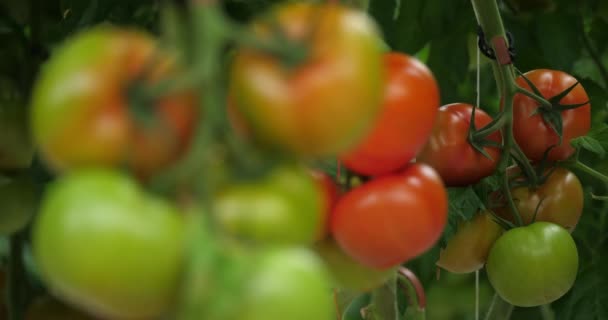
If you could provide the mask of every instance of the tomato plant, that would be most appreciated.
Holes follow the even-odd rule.
[[[146,178],[175,161],[187,146],[193,129],[196,112],[193,93],[189,92],[174,92],[157,98],[145,91],[176,73],[175,58],[159,51],[158,45],[152,37],[142,32],[106,27],[97,27],[74,36],[62,45],[45,65],[34,87],[31,117],[33,137],[47,162],[54,169],[62,171],[74,168],[98,165],[118,166],[126,164],[142,177]]]
[[[520,87],[530,90],[530,86],[523,77],[524,76],[533,84],[544,98],[550,99],[557,96],[573,85],[577,84],[568,94],[557,101],[550,101],[554,106],[550,109],[546,107],[541,107],[538,102],[522,94],[515,95],[513,113],[514,120],[513,129],[515,139],[525,154],[532,160],[538,161],[542,159],[547,149],[552,148],[548,154],[547,159],[553,161],[566,159],[574,153],[574,148],[569,144],[572,139],[583,136],[589,132],[591,123],[591,108],[588,95],[582,85],[578,84],[578,80],[569,74],[558,70],[538,69],[527,72],[518,78],[517,83]],[[560,105],[567,106],[583,104],[575,109],[560,110]],[[558,133],[561,128],[561,139]]]
[[[492,216],[487,212],[478,213],[472,220],[460,223],[457,232],[448,242],[445,248],[441,250],[439,259],[437,263],[438,266],[450,272],[457,273],[468,273],[476,271],[480,269],[484,266],[489,253],[496,240],[501,236],[503,229],[494,221]]]
[[[581,183],[575,174],[568,170],[563,168],[557,168],[549,175],[544,183],[536,188],[532,188],[527,186],[518,187],[511,190],[515,205],[525,224],[529,224],[534,221],[545,221],[557,224],[572,232],[576,226],[583,212],[584,196]],[[513,215],[507,205],[496,210],[499,215],[504,218],[513,221]]]
[[[362,265],[347,254],[339,247],[333,239],[327,239],[320,242],[315,245],[315,250],[324,261],[334,280],[336,287],[356,291],[364,292],[369,291],[381,285],[395,272],[394,268],[390,268],[383,270],[379,270]]]
[[[351,147],[369,130],[378,113],[384,79],[378,30],[372,20],[362,12],[339,5],[301,3],[281,4],[269,13],[274,25],[258,20],[253,28],[260,34],[266,37],[274,32],[282,35],[291,45],[302,46],[299,50],[303,56],[287,68],[284,61],[275,55],[245,47],[239,50],[232,65],[231,78],[231,94],[235,106],[246,122],[254,139],[266,145],[283,148],[301,155],[332,155]]]
[[[397,265],[419,255],[431,247],[439,237],[446,222],[447,206],[447,195],[440,177],[431,167],[423,164],[414,164],[398,173],[377,178],[358,187],[345,194],[338,202],[332,217],[331,228],[336,241],[345,252],[364,265],[379,269],[383,269]]]
[[[275,242],[295,244],[310,244],[317,238],[323,227],[323,195],[308,172],[304,168],[284,166],[271,171],[264,179],[237,183],[220,192],[218,196],[215,209],[218,222],[225,230],[234,235],[263,242]]]
[[[356,148],[340,157],[345,166],[358,173],[371,176],[389,173],[403,167],[409,163],[422,148],[428,139],[436,120],[439,107],[439,89],[432,73],[425,65],[415,58],[402,53],[392,52],[384,55],[384,63],[387,75],[381,113],[375,123],[373,128]]]
[[[440,175],[447,186],[464,186],[476,183],[481,179],[492,174],[495,170],[501,154],[499,148],[488,146],[481,147],[488,154],[489,158],[474,148],[469,141],[469,130],[473,106],[463,103],[453,103],[441,107],[436,125],[428,142],[416,159],[418,162],[425,163],[433,167]],[[476,109],[474,118],[475,128],[480,129],[491,122],[492,118],[482,110]],[[500,132],[494,132],[488,136],[488,140],[497,143],[501,142]]]
[[[148,318],[160,315],[171,306],[177,288],[184,255],[184,222],[178,211],[163,200],[145,195],[131,179],[108,169],[85,169],[74,171],[54,183],[46,192],[33,231],[33,247],[35,260],[44,280],[55,294],[75,305],[102,317],[117,318]]]
[[[314,319],[325,320],[335,320],[335,315],[327,271],[319,258],[308,249],[275,249],[263,254],[252,270],[252,274],[244,288],[244,301],[239,311],[237,319],[250,320],[283,319],[304,320]]]
[[[0,177],[0,205],[2,214],[0,214],[0,234],[5,235],[10,235],[24,228],[30,220],[36,209],[36,200],[35,187],[33,179],[28,173],[21,173],[16,176],[8,177]]]
[[[576,278],[578,267],[578,251],[575,243],[567,230],[555,224],[547,222],[537,222],[528,226],[509,230],[498,239],[492,248],[488,257],[487,268],[488,277],[493,287],[501,297],[513,305],[527,307],[542,305],[553,302],[565,294],[572,286]]]

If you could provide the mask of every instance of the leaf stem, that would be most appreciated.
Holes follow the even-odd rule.
[[[603,183],[608,183],[608,177],[581,162],[577,160],[575,161],[566,161],[559,164],[569,169],[573,169],[581,171],[595,178],[600,181],[605,182]]]
[[[485,320],[510,320],[511,316],[514,306],[505,301],[497,294],[495,294],[487,314],[486,315]]]
[[[407,290],[406,293],[410,300],[410,305],[414,308],[408,308],[408,310],[414,310],[408,313],[411,317],[412,320],[426,320],[426,297],[423,286],[419,280],[416,276],[410,269],[404,267],[400,267],[398,271],[398,280],[402,280],[399,283],[403,284]]]
[[[25,273],[25,268],[23,260],[23,249],[25,240],[25,236],[22,231],[10,237],[9,242],[8,282],[8,304],[7,302],[9,316],[9,320],[20,320],[24,318],[24,309],[27,302],[27,281]]]

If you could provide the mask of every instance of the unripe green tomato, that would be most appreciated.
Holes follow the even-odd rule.
[[[293,166],[282,166],[272,170],[267,176],[259,180],[238,183],[228,187],[219,194],[216,200],[215,214],[220,225],[231,235],[263,243],[310,244],[316,239],[324,223],[322,193],[309,173],[304,168]]]
[[[437,263],[438,266],[452,273],[468,273],[476,271],[482,268],[493,245],[503,232],[502,227],[495,222],[490,214],[486,212],[482,212],[469,221],[460,223],[456,233],[448,242],[446,247],[440,251],[440,257]]]
[[[141,319],[158,317],[171,306],[179,284],[184,255],[184,221],[177,210],[162,200],[148,196],[142,192],[132,179],[110,169],[86,169],[74,171],[54,182],[47,190],[33,230],[33,254],[42,278],[52,293],[65,301],[92,314],[111,319]]]
[[[497,240],[490,252],[486,267],[489,280],[496,291],[504,300],[516,306],[523,307],[532,307],[550,303],[558,299],[568,292],[573,285],[578,271],[578,254],[576,244],[568,231],[559,225],[547,222],[537,222],[530,225],[509,230]]]
[[[384,270],[380,270],[364,266],[348,255],[337,245],[333,239],[327,239],[315,245],[315,249],[327,266],[334,280],[336,286],[340,288],[354,291],[363,292],[371,290],[383,284],[390,277],[393,272],[396,272],[395,268],[389,268]]]
[[[0,235],[9,235],[24,228],[30,220],[36,208],[36,203],[37,199],[35,191],[35,186],[32,177],[27,174],[22,174],[12,177],[0,177]]]
[[[290,248],[288,249],[274,249],[262,254],[252,271],[252,273],[244,287],[243,304],[235,307],[240,309],[238,320],[268,320],[272,319],[307,320],[332,320],[336,319],[329,276],[321,260],[312,251],[302,248]]]

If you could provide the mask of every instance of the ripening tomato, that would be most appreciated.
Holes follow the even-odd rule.
[[[177,73],[176,60],[169,54],[161,51],[154,39],[144,33],[105,26],[85,31],[73,37],[57,50],[43,67],[33,89],[31,120],[34,140],[40,148],[44,158],[53,169],[61,171],[79,167],[96,166],[120,166],[126,164],[140,176],[144,178],[169,165],[179,157],[187,147],[194,127],[196,116],[195,95],[190,92],[178,91],[154,98],[143,93],[143,89],[168,79]]]
[[[371,127],[379,112],[384,80],[384,70],[382,66],[382,53],[377,26],[366,13],[338,4],[294,2],[277,5],[264,19],[257,20],[252,28],[258,35],[268,40],[279,41],[271,35],[279,33],[293,46],[300,47],[296,52],[302,55],[298,61],[289,61],[267,51],[245,47],[239,49],[232,65],[230,95],[236,109],[247,123],[248,131],[257,142],[272,148],[278,148],[306,156],[325,156],[334,155],[354,146]]]
[[[320,232],[318,238],[320,240],[324,238],[328,235],[330,226],[329,225],[332,212],[338,200],[341,193],[336,183],[326,174],[322,172],[314,169],[311,173],[314,180],[315,180],[318,187],[322,192],[323,202],[323,208],[322,212],[323,222],[320,227]]]
[[[496,291],[504,300],[516,306],[525,307],[532,307],[550,303],[558,299],[568,292],[574,283],[578,269],[578,253],[576,245],[572,237],[567,230],[555,224],[547,222],[537,222],[528,226],[512,229],[506,232],[496,241],[489,254],[486,268],[489,280]]]
[[[35,262],[43,280],[54,295],[92,314],[111,319],[136,319],[155,318],[167,311],[172,305],[178,288],[185,254],[185,224],[179,212],[163,200],[146,195],[132,179],[110,169],[91,169],[75,170],[55,181],[47,190],[34,225],[32,245]]]
[[[341,156],[342,163],[350,169],[360,174],[374,176],[388,173],[403,167],[409,163],[422,148],[427,141],[431,133],[438,114],[440,100],[438,86],[432,73],[426,66],[415,58],[402,53],[392,52],[383,56],[388,79],[384,89],[384,95],[381,114],[375,123],[373,128],[355,149]]]
[[[488,212],[483,212],[474,216],[471,220],[464,222],[460,222],[457,230],[453,237],[448,240],[447,246],[440,251],[440,257],[437,263],[438,266],[452,273],[467,273],[474,272],[482,268],[485,263],[490,250],[503,231],[502,227],[496,223]]]
[[[440,107],[439,117],[429,141],[417,157],[417,161],[432,166],[440,175],[447,186],[464,186],[476,183],[483,178],[492,174],[495,170],[500,157],[500,148],[487,146],[483,148],[491,158],[490,160],[473,147],[468,140],[469,128],[473,106],[462,103],[454,103]],[[478,130],[490,123],[493,119],[481,109],[475,109],[475,126]],[[502,142],[501,133],[497,131],[487,136],[488,140],[498,143]]]
[[[561,111],[548,110],[539,107],[538,102],[522,94],[516,94],[513,103],[513,132],[515,139],[528,158],[534,161],[540,161],[548,148],[555,146],[549,153],[547,159],[551,161],[565,160],[574,153],[574,148],[569,144],[572,139],[585,135],[589,132],[591,124],[591,107],[589,103],[577,108]],[[577,82],[574,77],[562,71],[542,69],[537,69],[524,74],[538,89],[544,98],[549,99],[559,94]],[[589,98],[582,84],[577,84],[571,92],[558,102],[563,105],[571,105],[589,102]],[[543,119],[543,113],[557,113],[561,118],[563,130],[561,145],[558,135],[549,123]],[[517,79],[517,84],[524,89],[531,90],[526,81],[520,75]]]
[[[302,167],[294,166],[281,166],[274,169],[266,176],[261,179],[236,183],[220,191],[215,202],[215,215],[220,226],[231,235],[263,243],[312,244],[317,238],[323,222],[323,201],[322,194],[309,172]]]
[[[524,223],[529,225],[535,217],[536,221],[545,221],[555,223],[565,228],[570,232],[574,231],[583,211],[584,199],[582,184],[575,174],[564,168],[556,168],[550,175],[544,183],[536,188],[532,188],[525,186],[515,188],[511,190],[512,197]],[[496,213],[502,217],[515,223],[515,220],[508,205],[504,205],[503,207],[496,209]]]
[[[320,242],[315,245],[315,250],[323,260],[332,276],[334,283],[337,288],[344,289],[351,291],[364,292],[369,291],[383,284],[396,271],[394,267],[382,270],[375,269],[362,265],[347,254],[336,244],[335,240],[329,238]]]
[[[422,164],[413,164],[401,172],[376,178],[346,193],[338,202],[334,211],[331,224],[333,236],[344,251],[364,265],[378,269],[384,269],[394,266],[419,255],[428,249],[437,241],[443,230],[447,217],[447,194],[439,175],[429,166]]]

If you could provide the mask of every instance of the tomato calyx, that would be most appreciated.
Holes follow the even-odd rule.
[[[527,84],[531,88],[532,92],[520,87],[517,88],[517,92],[521,93],[535,100],[539,103],[539,107],[534,110],[529,116],[533,116],[539,114],[547,125],[558,135],[559,140],[557,145],[561,145],[563,137],[563,120],[561,112],[582,107],[589,104],[589,100],[582,103],[568,104],[562,104],[561,100],[569,94],[576,87],[581,83],[578,81],[574,82],[573,84],[554,96],[549,98],[544,98],[541,92],[531,80],[522,73],[518,71],[519,75]]]
[[[489,139],[488,136],[497,131],[502,127],[504,118],[502,112],[487,125],[477,131],[475,121],[475,114],[477,106],[473,105],[469,124],[468,141],[471,146],[489,160],[494,161],[494,160],[485,149],[486,147],[501,148],[503,145]]]

